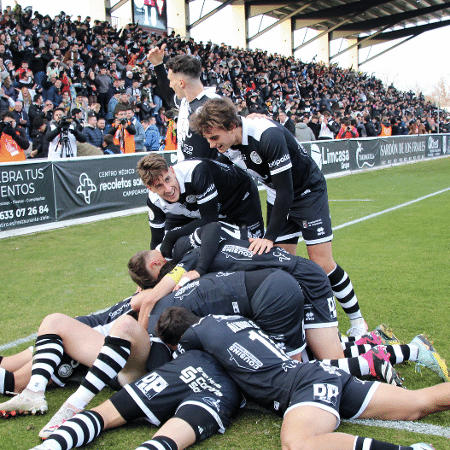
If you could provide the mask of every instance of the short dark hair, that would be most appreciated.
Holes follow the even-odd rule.
[[[182,74],[192,78],[199,78],[202,70],[201,63],[197,58],[187,55],[179,55],[170,59],[169,59],[166,65],[167,69],[171,69],[173,73],[182,73]]]
[[[170,169],[167,162],[163,155],[156,153],[151,153],[142,158],[138,161],[137,170],[139,175],[145,186],[150,186],[164,174]]]
[[[199,322],[199,317],[193,313],[181,307],[169,307],[162,312],[156,326],[156,334],[165,344],[172,345],[177,345],[179,342],[181,337],[190,326]]]

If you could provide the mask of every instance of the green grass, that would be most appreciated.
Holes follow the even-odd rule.
[[[398,337],[408,342],[417,334],[424,332],[432,337],[436,347],[443,357],[450,361],[449,317],[450,259],[450,190],[397,210],[336,230],[333,245],[334,257],[350,275],[365,317],[371,328],[383,322],[391,325]],[[10,342],[36,332],[41,321],[47,314],[58,311],[71,315],[79,315],[100,309],[126,297],[135,290],[127,275],[126,264],[131,254],[148,247],[150,236],[146,213],[106,221],[0,240],[1,262],[1,312],[0,345]],[[328,180],[331,213],[334,227],[450,187],[450,158],[434,160]],[[198,449],[279,449],[281,420],[270,413],[246,409],[237,418],[224,436],[216,436],[194,447]],[[50,410],[48,415],[0,420],[0,449],[28,449],[38,443],[37,433],[76,386],[72,384],[65,389],[48,388],[47,395]],[[416,433],[344,423],[338,431],[367,436],[404,445],[420,441],[431,442],[438,449],[450,449],[448,440],[440,437],[420,435]],[[121,429],[108,432],[85,448],[92,449],[133,449],[149,438],[155,429],[143,421]],[[439,378],[425,368],[419,375],[412,364],[398,366],[407,387],[415,389],[438,383]],[[442,413],[421,421],[450,427],[450,413]],[[93,407],[110,396],[112,391],[107,389],[92,402]],[[339,309],[340,329],[345,332],[350,323]],[[5,351],[4,355],[12,354],[31,344],[24,344],[16,348]],[[305,257],[305,245],[300,243],[297,252]],[[8,399],[0,395],[0,401]]]

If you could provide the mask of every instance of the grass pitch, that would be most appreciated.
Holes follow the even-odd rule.
[[[409,342],[416,334],[424,332],[431,336],[442,357],[450,361],[450,341],[448,324],[450,309],[448,298],[450,285],[450,191],[446,191],[363,221],[348,225],[348,223],[429,195],[450,187],[450,157],[357,174],[328,180],[328,189],[334,230],[333,256],[350,275],[365,317],[371,329],[381,323],[388,323],[400,339]],[[60,312],[70,315],[80,315],[101,309],[130,295],[135,289],[127,275],[126,264],[131,254],[148,247],[150,238],[146,213],[57,230],[0,240],[1,256],[1,311],[0,346],[36,332],[42,319],[49,313]],[[246,409],[235,420],[225,435],[214,437],[194,447],[200,449],[280,449],[281,418],[259,410]],[[77,386],[71,385],[64,389],[48,388],[49,413],[43,416],[28,416],[11,419],[0,419],[0,449],[28,449],[40,443],[36,434]],[[338,430],[404,445],[422,441],[431,443],[439,450],[450,449],[448,438],[405,431],[343,423]],[[150,437],[156,429],[141,421],[121,429],[106,432],[85,449],[133,449]],[[408,388],[416,389],[438,383],[438,377],[427,369],[417,374],[411,364],[397,366]],[[450,412],[424,418],[421,422],[450,428]],[[110,396],[112,391],[106,388],[92,403],[93,407]],[[341,331],[345,332],[350,324],[338,306]],[[27,347],[30,343],[4,351],[3,355],[12,354]],[[305,245],[300,242],[297,253],[306,257]],[[0,402],[8,398],[0,396]]]

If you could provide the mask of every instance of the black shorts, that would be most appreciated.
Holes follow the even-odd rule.
[[[240,396],[237,386],[213,357],[201,351],[193,350],[186,353],[134,382],[129,384],[112,396],[110,400],[121,415],[127,422],[139,418],[145,418],[151,423],[158,426],[175,415],[177,410],[182,419],[182,406],[191,405],[202,409],[202,414],[194,415],[188,423],[193,427],[205,425],[207,430],[224,432],[229,423],[234,412],[239,408]],[[200,440],[208,436],[199,435]],[[197,419],[203,423],[196,423]],[[214,420],[215,426],[211,425]]]
[[[285,222],[281,228],[276,243],[296,243],[301,235],[305,241],[306,245],[313,245],[331,241],[333,237],[326,185],[323,190],[313,191],[298,199],[294,199]],[[273,206],[267,202],[267,223],[269,223]]]
[[[336,416],[337,420],[336,428],[339,426],[341,418],[346,419],[356,419],[363,413],[379,385],[379,382],[367,381],[363,381],[335,367],[327,365],[318,361],[307,363],[302,365],[296,378],[298,381],[293,389],[288,407],[285,414],[294,408],[301,406],[315,406],[319,408],[330,412]]]
[[[300,287],[294,277],[287,273],[281,270],[276,270],[265,279],[258,288],[252,298],[250,303],[253,315],[252,318],[269,336],[273,340],[282,347],[289,356],[299,353],[305,348],[306,344],[303,326],[303,312],[304,298]]]
[[[51,378],[58,386],[63,387],[68,381],[79,382],[83,380],[87,373],[89,369],[88,367],[71,358],[70,356],[64,353],[60,363],[56,368]]]
[[[298,282],[302,289],[304,296],[304,329],[315,328],[333,327],[338,325],[335,299],[327,276],[321,267],[317,264],[309,260],[299,257],[294,271],[290,273]]]

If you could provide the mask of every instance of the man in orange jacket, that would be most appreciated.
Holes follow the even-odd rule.
[[[24,152],[30,145],[25,132],[22,128],[16,128],[16,123],[14,116],[11,112],[5,112],[2,117],[2,122],[0,122],[0,162],[25,161],[26,157]]]
[[[136,133],[136,128],[131,122],[127,120],[126,115],[126,106],[118,106],[115,112],[115,120],[109,129],[108,134],[113,135],[114,139],[114,144],[119,145],[122,152],[125,153],[135,153],[135,147],[134,136]]]

